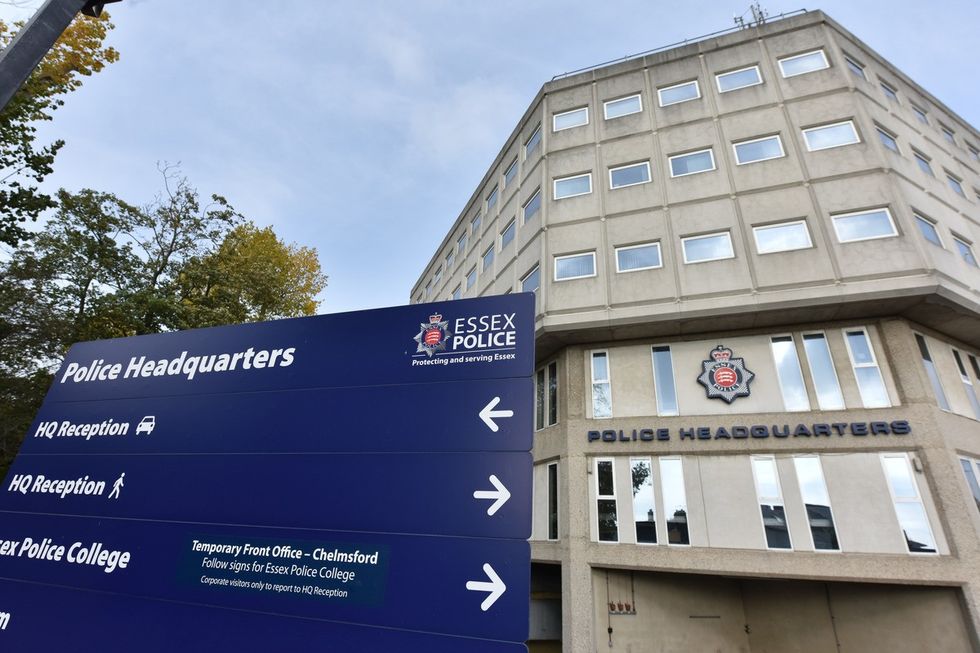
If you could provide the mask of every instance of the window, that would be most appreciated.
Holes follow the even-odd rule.
[[[841,410],[845,408],[845,404],[833,360],[825,335],[821,333],[809,333],[803,335],[803,343],[809,366],[811,378],[817,394],[818,407],[822,410]]]
[[[521,279],[521,292],[536,292],[540,286],[540,273],[539,266],[536,266]]]
[[[960,196],[965,198],[966,196],[960,179],[955,176],[947,171],[944,172],[946,176],[948,184],[953,191]]]
[[[588,253],[555,257],[555,263],[554,280],[557,281],[591,277],[596,276],[595,265],[595,252],[588,252]]]
[[[926,240],[941,248],[944,247],[940,236],[933,221],[917,213],[913,213],[915,219],[921,233]]]
[[[467,235],[465,232],[457,239],[457,249],[461,257],[465,253],[467,242]]]
[[[806,140],[808,151],[814,151],[861,143],[852,120],[802,130]]]
[[[799,485],[807,516],[814,549],[818,551],[840,551],[840,546],[838,541],[828,493],[819,456],[797,456],[793,459]]]
[[[857,382],[863,405],[867,408],[889,407],[891,405],[885,385],[881,375],[867,331],[862,329],[845,329],[844,332],[848,353]]]
[[[937,549],[931,528],[920,497],[907,454],[881,454],[882,465],[887,480],[896,514],[909,553],[936,553]]]
[[[929,125],[929,121],[928,116],[926,111],[920,107],[914,104],[910,104],[912,110],[918,120],[923,124]]]
[[[471,233],[476,237],[479,233],[482,222],[482,219],[481,215],[478,211],[471,221]]]
[[[891,237],[898,235],[897,231],[887,208],[882,208],[869,211],[831,216],[838,239],[841,243],[852,242]]]
[[[516,231],[516,221],[513,217],[510,222],[505,227],[501,234],[500,247],[502,251],[508,244],[513,241]]]
[[[537,149],[540,145],[541,141],[541,129],[539,124],[533,132],[524,145],[524,152],[525,160],[529,158]]]
[[[618,542],[618,524],[615,485],[614,463],[613,459],[596,459],[596,486],[597,506],[598,538],[600,542]]]
[[[455,262],[455,250],[453,249],[448,252],[445,258],[445,267],[448,274],[450,272]]]
[[[864,66],[848,56],[845,56],[845,62],[851,73],[863,81],[868,81],[865,73]]]
[[[897,91],[894,87],[887,83],[881,80],[880,85],[883,92],[888,99],[897,102],[899,102]]]
[[[466,274],[466,289],[469,290],[475,284],[476,280],[476,270],[475,266]]]
[[[548,540],[555,540],[559,539],[558,526],[558,463],[550,463],[547,467],[548,489]]]
[[[442,266],[440,266],[436,268],[436,269],[433,276],[433,282],[434,284],[438,284],[441,279],[442,275]]]
[[[791,336],[775,336],[771,338],[771,349],[775,364],[784,405],[787,411],[810,411],[810,405],[794,340]]]
[[[639,93],[631,96],[609,101],[604,103],[604,118],[608,120],[631,114],[642,112],[642,101]]]
[[[678,403],[675,385],[671,351],[669,346],[653,346],[652,351],[652,356],[657,412],[658,416],[674,416],[679,415]]]
[[[967,483],[970,488],[972,494],[978,510],[980,510],[980,483],[978,483],[978,476],[980,476],[980,461],[968,458],[961,458],[960,461]]]
[[[684,264],[690,264],[725,259],[734,258],[733,248],[730,235],[728,232],[699,236],[682,238],[682,245]]]
[[[489,248],[483,253],[482,258],[482,271],[486,272],[491,269],[493,264],[494,258],[494,246],[491,244]]]
[[[522,211],[524,223],[526,223],[538,213],[541,207],[541,201],[540,188],[534,192],[534,193],[523,206]]]
[[[646,183],[650,182],[651,178],[650,167],[649,162],[643,162],[609,169],[610,184],[610,188],[614,189]]]
[[[558,178],[554,180],[554,200],[578,196],[592,193],[591,178],[591,173],[587,173],[563,178]]]
[[[941,410],[949,411],[950,407],[939,377],[938,372],[932,359],[925,338],[921,335],[915,333],[915,338],[928,376],[934,393]]]
[[[784,153],[779,136],[778,135],[736,143],[733,144],[737,165],[741,165],[783,157]]]
[[[541,429],[557,423],[558,400],[557,393],[558,382],[557,375],[557,362],[553,362],[537,370],[536,377],[536,429]]]
[[[633,499],[633,509],[636,539],[637,544],[657,544],[655,500],[654,496],[651,458],[631,458],[630,462]]]
[[[823,49],[814,51],[781,59],[778,60],[782,75],[785,78],[795,76],[829,68],[829,64]]]
[[[919,168],[926,174],[930,176],[934,176],[929,157],[914,149],[913,150],[913,155]]]
[[[968,144],[967,146],[970,158],[976,161],[980,162],[980,149]]]
[[[948,127],[944,125],[939,125],[944,138],[947,142],[951,144],[956,145],[955,136],[953,130]]]
[[[716,75],[716,80],[719,92],[723,93],[739,89],[762,84],[761,74],[757,65],[725,73]]]
[[[516,176],[518,171],[518,160],[515,156],[515,158],[507,168],[504,174],[504,183],[505,187],[510,187]]]
[[[961,377],[967,397],[971,405],[975,418],[980,420],[980,401],[977,396],[975,389],[962,359],[959,351],[952,349],[954,359]]]
[[[588,124],[589,120],[588,107],[581,108],[553,115],[553,131],[556,132]]]
[[[486,203],[488,215],[489,217],[491,214],[491,212],[497,202],[498,196],[498,186],[495,185],[490,192],[486,198]]]
[[[681,458],[661,458],[659,462],[660,466],[661,485],[664,508],[666,519],[666,537],[668,545],[690,545],[690,535],[687,514],[686,494],[682,462]]]
[[[646,243],[637,245],[619,247],[615,248],[616,258],[616,272],[620,273],[651,269],[662,267],[660,243]]]
[[[764,254],[802,249],[812,247],[812,243],[810,238],[805,219],[797,221],[753,227],[753,233],[755,238],[758,254]]]
[[[709,171],[715,170],[715,162],[713,156],[713,152],[711,148],[685,154],[674,155],[669,157],[669,163],[671,171],[671,177],[679,177]]]
[[[980,267],[974,254],[970,243],[965,240],[955,236],[953,238],[955,246],[962,257],[968,264],[976,267]]]
[[[451,299],[453,300],[457,300],[461,298],[462,290],[460,285],[457,285],[455,289],[452,292]]]
[[[424,291],[424,296],[427,297],[431,294],[432,281],[430,279],[426,284]]]
[[[775,461],[772,456],[752,456],[751,461],[766,541],[768,549],[791,549],[792,547]]]
[[[900,150],[895,136],[880,126],[876,126],[876,131],[882,144],[888,149],[900,154]]]
[[[610,375],[607,351],[594,351],[591,356],[592,398],[593,418],[612,418],[612,405]]]
[[[698,81],[694,80],[658,89],[659,105],[663,107],[701,98]]]

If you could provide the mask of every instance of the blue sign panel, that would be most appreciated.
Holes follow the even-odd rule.
[[[531,443],[533,411],[534,295],[521,294],[77,344],[69,353],[0,491],[0,580],[0,650],[44,650],[97,646],[102,651],[273,650],[316,649],[362,651],[414,650],[518,653],[528,633],[530,556]],[[160,632],[159,623],[180,624]]]

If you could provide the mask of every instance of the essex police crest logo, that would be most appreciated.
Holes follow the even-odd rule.
[[[749,385],[755,375],[745,367],[744,358],[732,358],[733,350],[719,345],[709,353],[711,359],[702,362],[702,372],[698,378],[698,382],[705,387],[707,397],[721,399],[730,404],[737,398],[750,395]]]
[[[417,353],[426,353],[429,357],[433,356],[436,352],[446,350],[446,342],[452,335],[448,328],[448,321],[444,321],[441,314],[437,313],[429,316],[429,323],[420,323],[420,332],[413,338],[418,344]]]

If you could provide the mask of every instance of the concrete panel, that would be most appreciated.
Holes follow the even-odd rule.
[[[748,42],[706,53],[704,63],[710,76],[708,83],[719,113],[724,114],[743,110],[748,108],[777,102],[775,81],[771,76],[763,62],[768,57],[757,42]],[[760,65],[763,84],[739,89],[723,93],[719,93],[715,75],[748,67],[754,65]]]
[[[843,653],[837,649],[825,585],[821,583],[753,579],[740,582],[752,653]]]
[[[732,201],[727,199],[691,205],[672,207],[668,214],[675,237],[673,259],[678,267],[681,295],[687,297],[702,295],[715,295],[748,290],[752,285],[747,262],[745,244],[742,239]],[[735,258],[684,264],[683,237],[729,232]]]
[[[637,70],[629,73],[602,79],[596,83],[596,91],[598,99],[596,106],[598,135],[600,140],[606,140],[651,129],[650,114],[650,99],[646,93],[645,74],[643,70]],[[604,102],[617,99],[638,94],[641,98],[642,109],[639,113],[635,113],[606,120],[604,116]]]
[[[597,117],[593,100],[593,92],[590,84],[584,84],[549,94],[547,99],[548,113],[544,121],[543,130],[547,131],[546,145],[549,155],[557,151],[594,142],[596,133],[595,121],[601,118],[601,112]],[[589,124],[553,132],[553,115],[577,109],[583,107],[589,107]]]
[[[766,40],[765,45],[775,69],[779,89],[784,98],[788,100],[809,95],[827,92],[836,88],[846,87],[848,73],[843,61],[838,61],[827,46],[825,32],[819,24],[808,28],[777,34]],[[829,64],[829,68],[784,79],[778,66],[778,59],[811,51],[823,48]]]
[[[645,210],[662,205],[663,181],[657,177],[657,163],[660,156],[653,137],[648,134],[643,134],[622,139],[606,144],[600,150],[600,158],[601,164],[595,180],[596,185],[604,194],[603,203],[605,216],[609,216],[614,214],[640,210]],[[626,165],[646,162],[650,165],[651,181],[647,183],[612,189],[610,183],[610,169]]]
[[[635,346],[614,347],[609,349],[613,403],[613,414],[620,417],[642,416],[656,414],[650,348],[644,345]]]
[[[897,519],[878,455],[871,453],[853,453],[849,454],[827,454],[820,456],[842,551],[847,552],[908,554]]]
[[[668,200],[671,204],[703,198],[730,194],[731,190],[725,172],[721,169],[725,164],[726,159],[722,151],[723,144],[720,139],[715,124],[707,120],[659,129],[660,149],[665,160],[665,182],[668,192]],[[701,150],[712,148],[715,161],[716,170],[676,177],[670,177],[670,167],[666,159],[675,155]]]
[[[704,504],[704,513],[707,529],[707,546],[722,548],[755,549],[765,550],[766,546],[756,492],[748,456],[692,456],[699,472],[699,478]]]
[[[705,79],[701,67],[700,57],[690,56],[658,66],[650,71],[651,83],[654,89],[651,100],[654,107],[654,119],[659,127],[662,127],[700,120],[711,116],[711,106],[705,95],[707,85],[714,83],[712,79]],[[701,98],[660,107],[657,91],[655,90],[697,80]]]
[[[624,215],[607,219],[606,224],[607,241],[612,252],[607,261],[606,274],[610,280],[610,305],[625,304],[649,301],[671,301],[676,297],[677,289],[672,271],[674,251],[663,211]],[[617,247],[649,243],[660,243],[662,267],[656,269],[640,270],[617,273],[615,251]]]
[[[782,110],[774,107],[752,112],[723,117],[720,121],[725,140],[724,153],[734,184],[736,193],[783,184],[803,182],[803,176],[792,140],[793,136],[791,128],[786,123]],[[784,154],[784,157],[738,165],[733,148],[735,143],[771,136],[779,136]]]

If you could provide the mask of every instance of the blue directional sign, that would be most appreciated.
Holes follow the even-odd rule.
[[[58,647],[113,651],[230,650],[239,642],[244,650],[319,649],[361,651],[413,650],[517,653],[528,635],[534,295],[521,294],[86,343],[72,347],[0,491],[0,580],[0,650],[52,650]],[[182,625],[161,631],[159,622]]]

